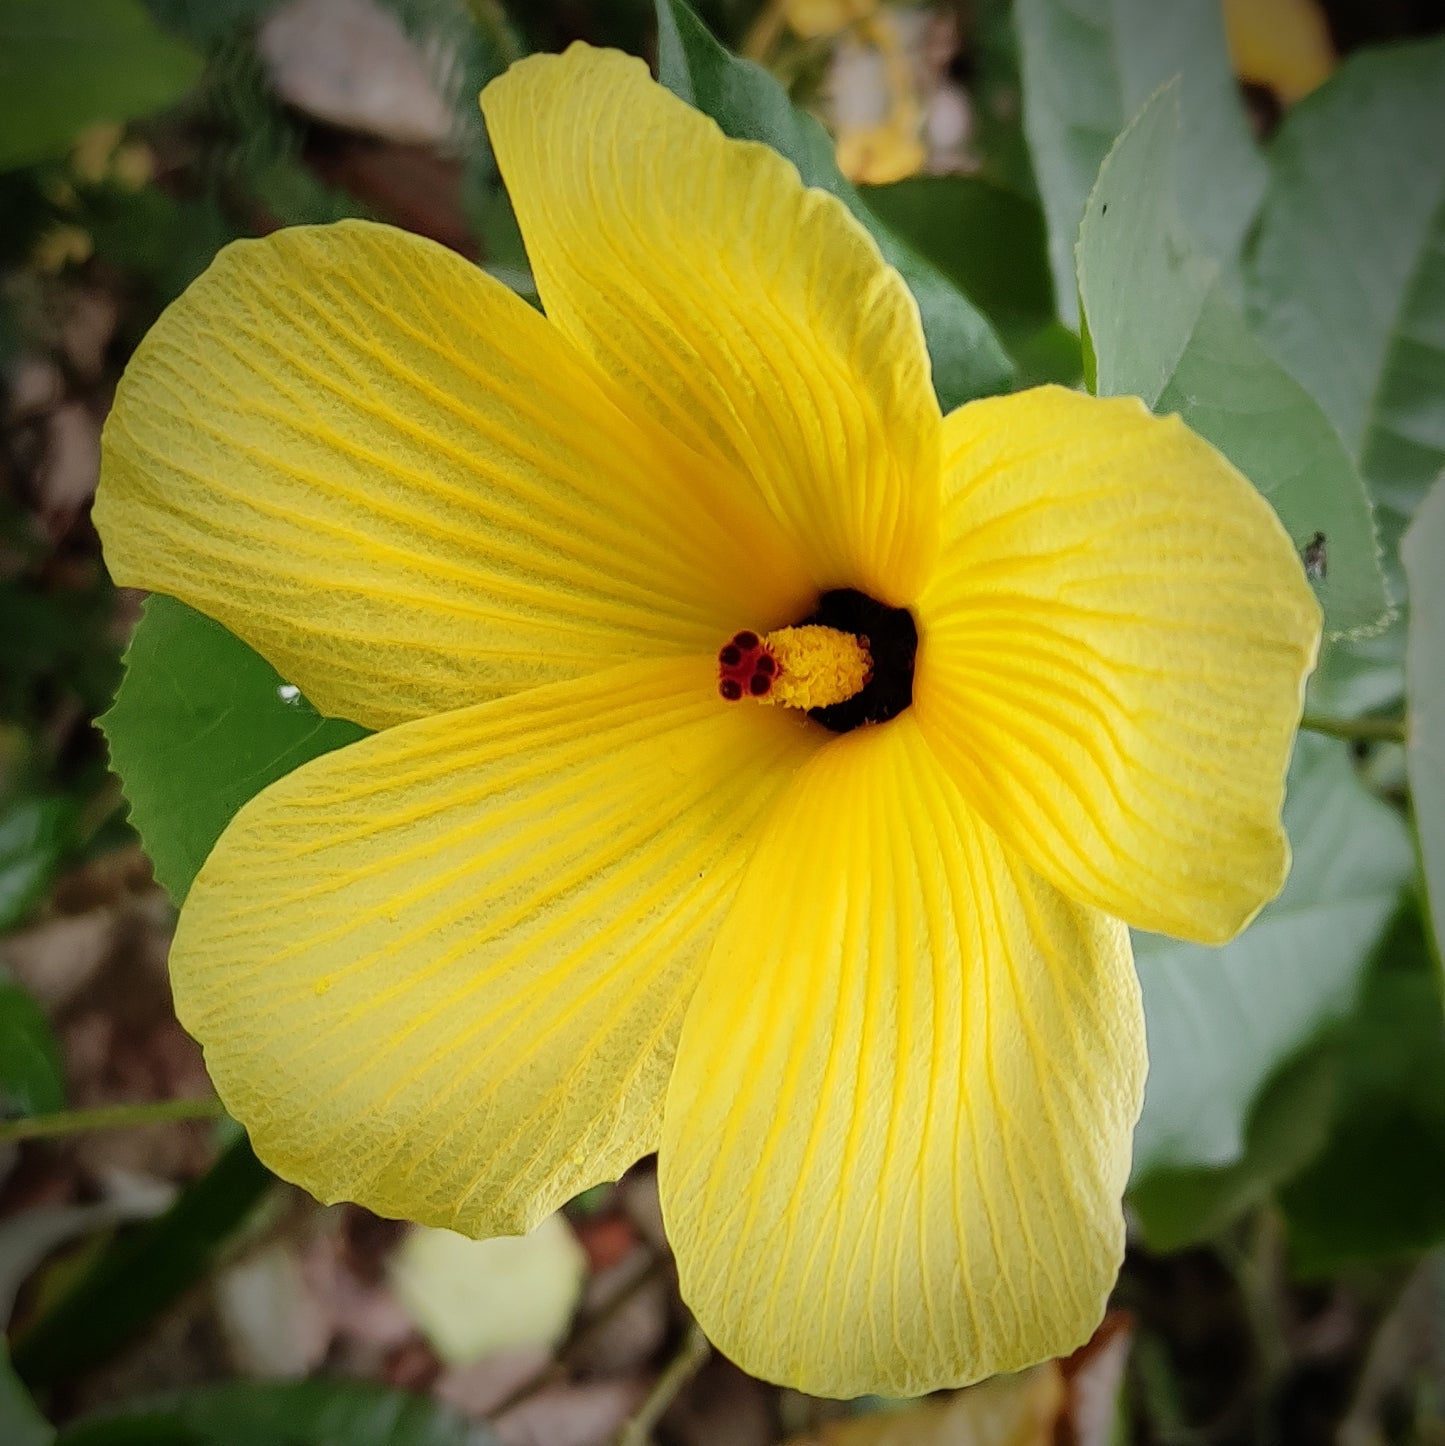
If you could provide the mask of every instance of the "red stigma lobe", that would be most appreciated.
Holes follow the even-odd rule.
[[[739,632],[718,651],[719,695],[730,703],[746,696],[757,698],[766,696],[770,691],[778,670],[776,659],[766,648],[758,634],[749,630]]]

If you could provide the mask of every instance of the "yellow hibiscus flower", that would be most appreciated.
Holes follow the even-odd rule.
[[[1285,105],[1293,104],[1323,83],[1335,69],[1336,61],[1327,17],[1316,0],[1223,0],[1226,35],[1236,72],[1242,79],[1272,88]]]
[[[1020,1367],[1079,1344],[1098,1321],[1124,1245],[1121,1204],[1146,1060],[1139,995],[1124,921],[1206,942],[1229,938],[1281,886],[1288,860],[1278,807],[1320,616],[1288,537],[1249,483],[1177,419],[1051,387],[938,413],[916,304],[852,216],[766,147],[732,141],[620,54],[577,48],[517,64],[482,100],[546,306],[545,318],[464,260],[422,239],[368,223],[294,230],[230,247],[159,322],[130,363],[107,428],[97,519],[116,580],[173,594],[227,625],[329,713],[380,731],[297,770],[243,807],[194,881],[171,957],[177,1009],[264,1161],[317,1195],[476,1234],[518,1231],[653,1150],[684,1297],[714,1341],[751,1372],[826,1395],[913,1394]],[[779,698],[793,664],[833,691],[815,715],[720,686],[771,646]]]

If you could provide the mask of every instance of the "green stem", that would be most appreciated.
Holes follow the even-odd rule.
[[[679,1352],[664,1370],[639,1410],[624,1426],[616,1438],[617,1446],[650,1446],[655,1428],[674,1400],[708,1360],[712,1348],[695,1321],[690,1323]]]
[[[1247,1225],[1247,1237],[1235,1263],[1235,1276],[1254,1346],[1258,1376],[1254,1392],[1255,1440],[1263,1446],[1271,1446],[1278,1438],[1276,1414],[1278,1393],[1290,1360],[1286,1337],[1287,1314],[1284,1293],[1284,1223],[1277,1211],[1268,1205],[1258,1207]]]
[[[1300,729],[1349,741],[1375,741],[1404,743],[1406,739],[1406,721],[1402,719],[1376,718],[1346,719],[1333,718],[1321,715],[1306,714],[1301,720]]]
[[[225,1112],[224,1107],[216,1097],[156,1101],[55,1113],[0,1123],[0,1144],[96,1130],[128,1127],[167,1122],[221,1117]]]

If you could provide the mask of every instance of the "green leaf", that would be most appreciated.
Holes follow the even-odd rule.
[[[65,798],[13,795],[0,798],[0,932],[16,927],[46,895],[63,858],[74,807]]]
[[[1404,658],[1405,618],[1397,613],[1383,630],[1359,636],[1326,637],[1318,665],[1308,684],[1306,712],[1353,719],[1365,714],[1398,713],[1404,690]]]
[[[50,1446],[55,1438],[55,1430],[42,1417],[10,1366],[5,1338],[0,1334],[0,1440],[7,1446]]]
[[[57,1112],[65,1108],[64,1072],[59,1048],[44,1012],[26,989],[0,972],[0,1117],[15,1118]]]
[[[62,155],[86,126],[102,122],[122,122],[151,113],[180,99],[200,74],[201,62],[187,47],[161,33],[138,0],[6,0],[0,7],[0,171]]]
[[[794,108],[781,86],[759,66],[731,55],[710,34],[683,0],[656,0],[658,27],[658,66],[661,82],[684,100],[711,116],[730,137],[764,142],[793,162],[807,185],[824,189],[839,198],[872,234],[885,260],[901,274],[918,303],[932,363],[934,385],[945,412],[970,399],[1008,390],[1013,372],[1004,350],[984,318],[955,285],[901,241],[869,210],[856,189],[838,172],[830,139],[816,120]]]
[[[1324,1046],[1311,1048],[1287,1062],[1262,1088],[1250,1114],[1242,1157],[1233,1164],[1217,1168],[1199,1167],[1155,1169],[1131,1187],[1128,1197],[1148,1248],[1160,1252],[1176,1250],[1215,1237],[1241,1215],[1258,1204],[1315,1158],[1325,1143],[1339,1092],[1339,1072],[1334,1054]]]
[[[15,1369],[33,1390],[73,1378],[127,1344],[167,1306],[207,1273],[219,1249],[245,1220],[274,1183],[274,1178],[256,1159],[244,1135],[228,1147],[205,1175],[185,1189],[165,1213],[113,1242],[76,1286],[30,1324],[12,1345]]]
[[[1058,380],[1072,385],[1082,373],[1078,340],[1058,323],[1042,213],[1034,202],[991,182],[964,176],[919,177],[889,185],[862,187],[864,201],[898,237],[952,281],[986,316],[1015,360],[1022,381]]]
[[[968,90],[973,102],[973,147],[979,155],[979,176],[1031,201],[1039,201],[1039,192],[1024,130],[1024,83],[1018,72],[1018,34],[1014,26],[1014,0],[973,0],[972,82]]]
[[[157,877],[178,903],[227,823],[252,795],[311,759],[365,736],[366,730],[348,721],[322,718],[266,662],[217,623],[167,596],[149,597],[125,658],[125,674],[114,705],[100,721],[131,807],[131,817],[154,863]]]
[[[0,615],[5,625],[0,630],[0,718],[30,721],[50,716],[57,691],[76,700],[89,715],[105,706],[114,690],[119,673],[117,652],[106,632],[114,613],[114,590],[97,565],[92,574],[78,569],[73,585],[43,584],[38,566],[17,578],[0,582]],[[7,528],[6,544],[14,547],[19,538]],[[4,216],[4,202],[0,199],[0,216]]]
[[[1179,174],[1189,179],[1179,195],[1189,229],[1208,255],[1232,268],[1265,187],[1265,168],[1250,134],[1228,56],[1219,0],[1018,0],[1015,13],[1022,58],[1024,121],[1049,229],[1049,250],[1062,316],[1077,326],[1074,250],[1090,189],[1114,139],[1158,87],[1179,76],[1184,127],[1180,141]]]
[[[0,1217],[0,1320],[12,1319],[17,1301],[29,1282],[34,1281],[35,1297],[42,1304],[70,1287],[99,1256],[120,1224],[152,1218],[160,1212],[151,1200],[141,1197],[132,1199],[115,1198],[79,1204],[41,1204]]]
[[[1445,37],[1427,42],[1359,53],[1286,116],[1270,152],[1271,175],[1249,273],[1251,316],[1266,345],[1321,403],[1363,472],[1380,510],[1382,535],[1391,546],[1445,462],[1445,147],[1441,143],[1445,89]]]
[[[224,245],[236,238],[238,232],[213,199],[178,199],[154,187],[133,192],[112,190],[92,198],[86,226],[93,239],[97,256],[144,282],[152,290],[155,308],[133,325],[143,326],[200,274]]]
[[[1270,151],[1271,177],[1248,275],[1252,319],[1267,347],[1322,404],[1362,473],[1375,505],[1388,577],[1397,602],[1402,592],[1397,551],[1402,531],[1445,461],[1445,151],[1438,142],[1445,81],[1445,40],[1358,52],[1324,85],[1288,113]],[[1381,637],[1343,643],[1327,651],[1311,690],[1311,708],[1349,716],[1399,704],[1406,625],[1402,620]]]
[[[1372,947],[1397,909],[1400,893],[1413,868],[1413,853],[1402,818],[1367,790],[1354,773],[1347,744],[1301,735],[1293,759],[1284,817],[1295,856],[1285,889],[1237,940],[1218,949],[1139,934],[1134,944],[1143,992],[1151,1063],[1142,1118],[1135,1135],[1135,1178],[1165,1167],[1231,1166],[1246,1153],[1246,1122],[1266,1081],[1329,1023],[1351,1010]]]
[[[1177,412],[1247,475],[1273,505],[1299,548],[1322,532],[1327,540],[1328,572],[1315,582],[1331,633],[1373,628],[1388,614],[1370,509],[1360,478],[1338,435],[1312,396],[1263,350],[1224,293],[1217,265],[1194,252],[1173,202],[1180,117],[1177,87],[1169,86],[1148,103],[1111,150],[1088,201],[1078,244],[1078,285],[1094,355],[1096,391],[1102,395],[1135,394],[1158,413]]]
[[[1315,400],[1259,347],[1240,314],[1215,287],[1204,302],[1189,344],[1154,408],[1162,414],[1175,411],[1224,454],[1265,494],[1301,551],[1317,536],[1327,539],[1327,571],[1313,581],[1331,635],[1369,632],[1385,622],[1389,614],[1371,508],[1357,471]]]
[[[1445,950],[1445,476],[1441,474],[1406,534],[1401,549],[1411,606],[1406,653],[1406,681],[1408,716],[1407,766],[1422,861],[1428,909],[1437,950]]]
[[[955,283],[1000,331],[1029,331],[1055,320],[1056,311],[1042,214],[1037,205],[993,183],[963,176],[921,176],[888,185],[862,187],[860,193],[867,206],[896,234]]]
[[[970,91],[973,102],[976,145],[980,158],[980,177],[1037,202],[1038,193],[1022,123],[1022,86],[1012,0],[973,0],[972,81]]]
[[[1341,1060],[1340,1101],[1325,1149],[1280,1195],[1289,1226],[1291,1262],[1301,1274],[1315,1276],[1335,1271],[1347,1263],[1411,1255],[1445,1241],[1445,1015],[1420,913],[1412,907],[1401,914],[1364,986],[1358,1010],[1340,1030],[1335,1043]]]
[[[184,1443],[188,1446],[366,1446],[497,1446],[498,1439],[489,1428],[471,1423],[432,1400],[360,1381],[319,1379],[304,1382],[267,1384],[235,1383],[203,1388],[127,1405],[68,1427],[59,1437],[58,1446],[156,1446],[160,1443]]]
[[[267,12],[278,7],[282,0],[144,0],[146,7],[162,27],[200,47],[207,48],[243,27],[257,25]]]

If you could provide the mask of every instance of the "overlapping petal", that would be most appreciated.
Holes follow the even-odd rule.
[[[658,1143],[662,1102],[681,1021],[707,947],[772,800],[818,744],[818,730],[787,710],[733,709],[716,699],[711,659],[640,663],[394,728],[306,765],[250,801],[224,833],[186,900],[170,962],[179,1019],[203,1043],[214,1084],[270,1166],[324,1200],[357,1200],[380,1212],[484,1234],[522,1230],[582,1188],[615,1176]]]
[[[653,83],[642,61],[577,45],[562,55],[529,57],[486,88],[482,105],[548,316],[613,378],[627,406],[714,460],[720,485],[761,497],[821,588],[850,585],[902,606],[922,582],[937,546],[939,419],[917,307],[899,275],[883,263],[873,242],[836,198],[803,187],[795,169],[768,147],[726,139],[715,123]]]
[[[1144,1070],[1142,1014],[1125,929],[1116,920],[1071,903],[1004,850],[963,800],[908,715],[834,740],[812,760],[784,798],[754,855],[687,1015],[667,1104],[660,1164],[665,1219],[678,1260],[684,1296],[711,1337],[748,1371],[827,1396],[918,1393],[1020,1367],[1083,1342],[1099,1320],[1123,1250],[1121,1205]]]
[[[946,422],[946,462],[950,479],[942,565],[918,603],[921,637],[914,696],[919,725],[963,792],[1004,841],[1063,892],[1143,927],[1207,943],[1235,934],[1283,884],[1289,851],[1280,820],[1285,768],[1320,630],[1320,613],[1287,535],[1267,504],[1223,458],[1175,418],[1155,419],[1134,399],[1097,400],[1054,387],[968,405]]]
[[[536,312],[474,266],[431,242],[374,224],[293,229],[228,248],[153,329],[130,363],[105,432],[105,478],[95,512],[115,580],[173,594],[220,621],[262,653],[323,711],[378,727],[641,658],[710,650],[739,623],[783,621],[810,596],[803,572],[771,538],[762,508],[712,485],[710,470],[678,448],[647,437],[606,399],[590,364]]]

